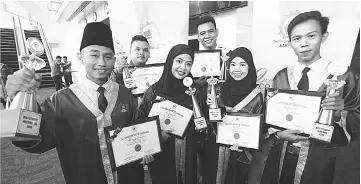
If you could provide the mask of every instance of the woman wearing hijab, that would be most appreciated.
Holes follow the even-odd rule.
[[[184,138],[180,139],[173,136],[162,131],[162,152],[154,155],[154,161],[148,164],[149,171],[152,179],[152,183],[159,184],[197,184],[197,133],[192,118],[189,122]],[[193,77],[190,73],[194,57],[194,53],[188,45],[180,44],[173,47],[170,51],[166,60],[161,78],[145,92],[142,103],[139,108],[141,117],[147,117],[157,95],[161,95],[166,96],[175,103],[192,110],[192,98],[184,92],[188,89],[183,84],[183,79],[186,77]]]
[[[232,51],[227,64],[228,70],[226,82],[221,86],[219,85],[216,86],[220,92],[217,98],[218,103],[222,110],[222,112],[235,112],[232,108],[245,99],[250,99],[250,102],[237,112],[256,114],[262,113],[263,107],[263,97],[261,92],[256,90],[257,84],[256,86],[257,75],[253,60],[252,53],[247,48],[241,47]],[[221,145],[216,143],[216,135],[211,135],[207,140],[205,145],[206,153],[206,158],[204,168],[205,175],[204,179],[204,183],[209,184],[248,184],[248,173],[252,158],[253,153],[250,149],[241,148],[235,145],[231,146]],[[207,104],[211,104],[212,98],[209,94],[207,97]],[[211,126],[217,127],[216,122]]]

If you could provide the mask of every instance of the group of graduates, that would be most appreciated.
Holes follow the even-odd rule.
[[[57,149],[66,182],[74,184],[105,183],[144,184],[144,164],[148,165],[149,171],[153,184],[246,184],[251,183],[274,184],[330,184],[337,181],[336,168],[342,161],[340,150],[347,146],[359,146],[359,75],[350,68],[338,78],[346,82],[339,94],[327,96],[323,101],[321,108],[334,110],[335,128],[331,143],[324,144],[305,137],[297,130],[281,130],[270,128],[264,121],[261,132],[263,145],[260,151],[241,147],[237,145],[229,146],[216,143],[217,123],[208,122],[208,128],[200,132],[196,129],[192,118],[189,122],[183,138],[176,137],[161,130],[162,152],[154,155],[147,155],[141,160],[113,169],[110,163],[108,144],[105,138],[109,130],[133,125],[134,120],[147,118],[157,95],[165,95],[176,103],[189,109],[193,109],[192,97],[185,93],[188,88],[183,85],[183,79],[190,76],[195,81],[192,87],[196,89],[196,97],[203,115],[208,119],[208,107],[214,99],[209,93],[209,86],[205,81],[206,77],[195,79],[190,72],[194,58],[194,51],[186,44],[179,44],[172,47],[167,56],[161,78],[147,90],[141,98],[134,97],[129,89],[122,85],[121,75],[115,74],[115,81],[110,76],[114,70],[115,58],[112,34],[109,26],[102,23],[89,23],[85,27],[78,57],[79,61],[84,65],[86,74],[80,82],[56,92],[39,106],[39,111],[43,115],[40,129],[41,141],[13,141],[14,145],[30,153],[42,153],[54,148]],[[319,11],[303,12],[295,17],[288,26],[290,44],[298,58],[291,67],[284,68],[276,74],[272,87],[282,89],[317,91],[325,92],[324,80],[329,76],[326,69],[329,62],[322,59],[320,53],[321,44],[327,39],[328,18],[323,17]],[[244,100],[244,105],[238,112],[254,114],[264,114],[266,108],[263,94],[257,90],[257,75],[251,51],[243,46],[231,51],[226,63],[227,71],[226,81],[216,85],[217,93],[216,98],[223,115],[236,111],[232,108]],[[24,68],[9,76],[6,88],[8,95],[13,98],[18,91],[25,91],[36,88],[41,80],[41,76],[30,70]],[[198,19],[198,39],[205,49],[211,50],[217,48],[218,29],[214,20],[210,15]],[[131,50],[134,54],[131,65],[143,65],[149,57],[149,43],[138,36],[133,38]],[[350,183],[358,183],[360,178],[355,174],[358,170],[348,175]],[[359,163],[359,153],[349,152],[349,156]]]

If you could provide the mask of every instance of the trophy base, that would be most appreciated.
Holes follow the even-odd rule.
[[[310,137],[316,140],[327,143],[331,143],[332,136],[333,134],[334,126],[328,125],[317,123],[315,123],[313,129],[312,133]]]
[[[124,81],[124,85],[129,89],[136,89],[137,87],[135,83],[135,82],[134,78],[127,78],[122,81]]]
[[[194,118],[194,120],[195,126],[197,131],[200,131],[208,128],[206,121],[204,117],[200,117],[198,118]]]
[[[213,122],[218,122],[222,121],[221,113],[221,109],[220,108],[216,108],[214,109],[209,109],[209,120]]]
[[[0,137],[3,138],[7,138],[13,140],[40,140],[41,138],[39,132],[41,120],[42,115],[34,112],[29,111],[22,109],[16,109],[14,110],[2,110],[0,111],[1,119],[1,133]]]

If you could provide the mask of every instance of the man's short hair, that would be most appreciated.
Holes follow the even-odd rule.
[[[62,57],[67,59],[67,56],[64,56]]]
[[[210,15],[207,15],[200,17],[196,23],[197,30],[199,26],[199,25],[204,24],[209,22],[213,23],[213,24],[216,29],[216,23],[214,18]]]
[[[56,56],[56,59],[62,59],[62,57],[60,56]]]
[[[137,36],[133,36],[132,39],[131,44],[135,41],[142,41],[148,43],[149,46],[149,43],[147,39],[147,38],[142,35],[135,35]]]
[[[309,20],[315,20],[319,23],[321,27],[321,31],[322,35],[327,32],[327,30],[329,22],[329,18],[327,17],[322,17],[321,13],[318,11],[311,11],[309,12],[305,12],[298,15],[294,18],[293,18],[289,24],[287,29],[289,40],[291,40],[291,33],[294,27],[299,24],[305,22]]]

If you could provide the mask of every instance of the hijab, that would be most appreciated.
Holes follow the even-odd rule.
[[[228,70],[227,75],[227,79],[225,83],[223,84],[222,89],[222,99],[225,105],[233,107],[241,101],[256,87],[257,75],[253,60],[253,58],[252,54],[250,50],[244,47],[240,47],[230,52],[230,57],[227,64],[228,69],[229,69],[231,61],[235,58],[238,57],[242,58],[248,65],[248,67],[249,67],[247,76],[241,80],[237,81],[231,76],[229,70]]]
[[[177,103],[185,107],[188,107],[191,103],[191,97],[184,92],[188,89],[187,87],[183,85],[183,79],[178,79],[173,76],[172,71],[173,61],[176,56],[183,54],[187,54],[191,56],[193,62],[194,57],[194,53],[190,47],[184,44],[178,44],[171,48],[167,57],[166,61],[164,65],[163,72],[161,78],[154,85],[157,92],[165,95],[169,97]],[[189,73],[188,77],[189,77],[193,78],[191,74]]]

